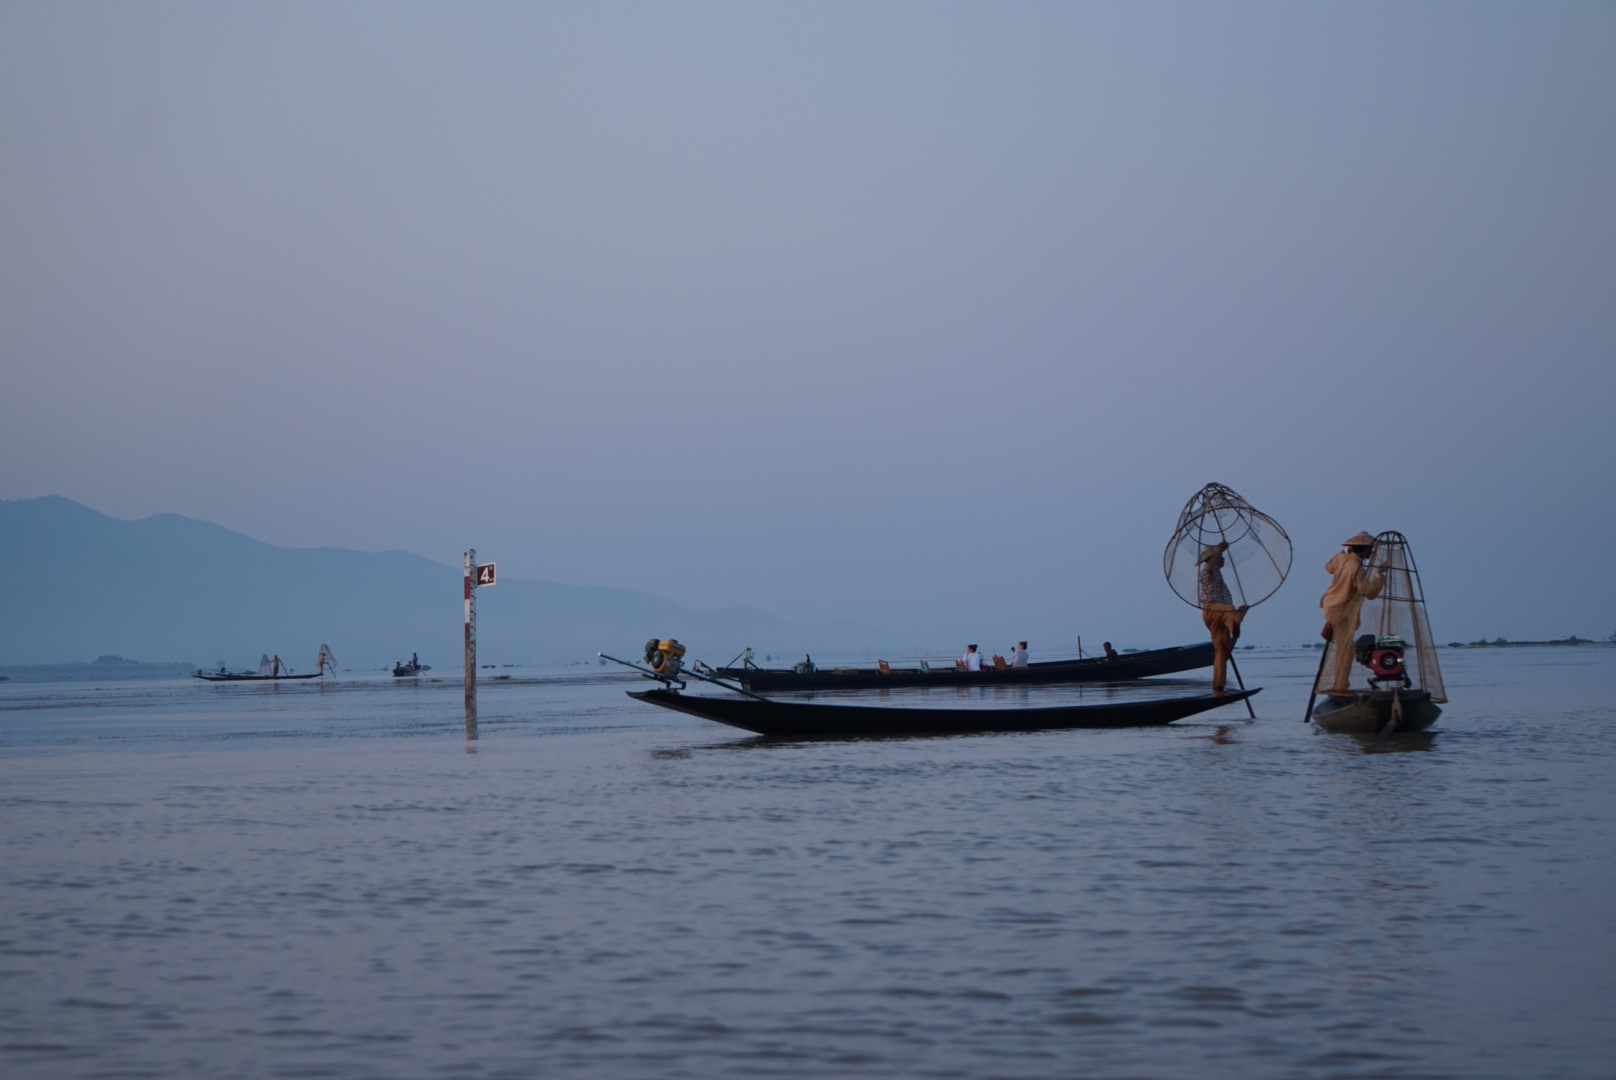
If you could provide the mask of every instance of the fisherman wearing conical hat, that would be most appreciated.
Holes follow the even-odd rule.
[[[1354,640],[1359,624],[1359,614],[1364,601],[1378,595],[1384,583],[1383,576],[1368,569],[1365,564],[1373,552],[1374,538],[1364,530],[1343,543],[1344,550],[1331,558],[1324,567],[1332,576],[1332,582],[1319,601],[1327,622],[1320,634],[1327,643],[1334,642],[1336,647],[1332,681],[1327,693],[1347,693],[1354,653]]]
[[[1240,635],[1240,627],[1249,605],[1234,606],[1231,594],[1221,574],[1228,542],[1222,541],[1215,545],[1203,548],[1198,558],[1198,602],[1203,612],[1203,620],[1211,635],[1214,651],[1214,668],[1212,693],[1224,694],[1227,665],[1235,643]]]

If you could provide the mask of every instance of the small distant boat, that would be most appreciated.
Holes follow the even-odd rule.
[[[419,663],[418,658],[412,656],[412,660],[408,662],[400,662],[395,664],[392,670],[393,678],[418,676],[421,672],[431,670],[430,665],[423,665]]]
[[[199,669],[193,672],[193,677],[211,682],[268,681],[302,680],[320,678],[330,670],[335,671],[335,660],[328,646],[321,644],[317,660],[317,669],[315,673],[293,674],[290,668],[285,666],[277,654],[273,657],[263,654],[257,671],[230,672],[222,666],[215,672],[204,672]]]
[[[1381,578],[1380,592],[1363,602],[1358,626],[1366,631],[1350,641],[1331,641],[1322,653],[1309,707],[1309,718],[1325,732],[1377,736],[1426,731],[1442,713],[1439,704],[1447,701],[1419,576],[1406,538],[1400,532],[1388,531],[1376,535],[1368,569]],[[1337,649],[1353,649],[1352,672],[1345,687],[1332,686]]]

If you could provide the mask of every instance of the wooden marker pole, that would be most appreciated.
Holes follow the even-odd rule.
[[[476,650],[474,597],[476,584],[474,578],[476,570],[475,548],[464,553],[464,594],[465,706],[468,713],[476,708]]]

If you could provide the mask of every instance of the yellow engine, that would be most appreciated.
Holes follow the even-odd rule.
[[[673,677],[679,674],[682,664],[682,658],[686,653],[686,648],[674,639],[652,639],[647,642],[645,652],[645,662],[658,674]]]

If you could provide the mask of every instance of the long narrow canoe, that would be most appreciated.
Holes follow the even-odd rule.
[[[1163,675],[1207,667],[1213,664],[1213,648],[1210,642],[1193,645],[1123,654],[1114,659],[1092,658],[1034,663],[1025,668],[988,669],[970,673],[954,667],[925,671],[909,668],[894,668],[885,673],[876,668],[837,668],[802,674],[789,669],[744,667],[718,669],[716,676],[734,681],[754,692],[936,686],[1015,685],[1127,681],[1155,675]]]
[[[666,688],[627,693],[638,700],[768,736],[806,738],[975,733],[1061,729],[1162,726],[1193,715],[1250,698],[1260,687],[1236,693],[1089,705],[1000,708],[947,708],[863,706],[684,694]]]
[[[259,681],[281,681],[320,678],[322,673],[263,675],[248,673],[212,673],[194,672],[193,677],[212,682]]]

